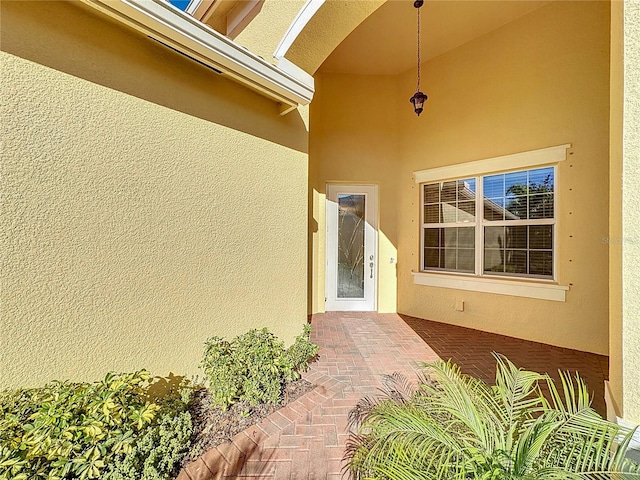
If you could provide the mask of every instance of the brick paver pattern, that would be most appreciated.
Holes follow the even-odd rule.
[[[342,479],[344,445],[348,437],[347,414],[363,396],[377,395],[383,375],[399,372],[412,379],[421,363],[450,358],[461,367],[463,372],[492,383],[495,373],[495,362],[492,351],[504,354],[518,366],[543,373],[553,373],[559,369],[579,372],[594,392],[594,407],[604,414],[603,382],[607,378],[608,357],[566,349],[450,325],[394,314],[332,312],[312,316],[312,340],[320,346],[318,358],[303,377],[318,387],[233,438],[233,442],[219,446],[185,467],[177,480],[259,479],[293,480]]]

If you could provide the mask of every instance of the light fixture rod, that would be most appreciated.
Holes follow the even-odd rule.
[[[420,43],[420,8],[421,4],[417,7],[417,84],[416,91],[420,91],[421,67]]]
[[[414,7],[418,10],[417,13],[417,80],[416,93],[408,100],[412,103],[415,112],[419,117],[423,110],[424,102],[428,99],[427,95],[420,91],[421,69],[420,40],[421,29],[420,28],[420,8],[423,6],[424,0],[414,0]]]

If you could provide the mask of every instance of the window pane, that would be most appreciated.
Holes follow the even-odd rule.
[[[505,248],[505,227],[485,227],[484,236],[485,248],[493,249],[498,248]]]
[[[527,249],[527,226],[516,226],[514,227],[506,227],[505,234],[505,247],[508,248]]]
[[[553,241],[553,225],[545,225],[543,226],[529,226],[529,248],[533,250],[536,249],[551,249]]]
[[[440,214],[440,204],[436,204],[432,205],[425,205],[425,223],[441,223]]]
[[[552,268],[553,263],[551,251],[530,251],[530,258],[529,273],[532,275],[536,275],[547,276],[552,277],[553,273]]]
[[[475,247],[475,227],[464,227],[462,228],[458,228],[458,246],[465,248],[471,248]]]
[[[426,247],[440,247],[439,236],[439,231],[442,229],[434,228],[425,228],[424,245]]]
[[[457,216],[457,209],[454,202],[453,204],[443,203],[441,204],[442,214],[442,222],[449,223],[455,223]]]
[[[462,223],[471,222],[475,222],[475,201],[462,201],[458,203],[457,218],[457,222]]]
[[[553,208],[554,198],[554,169],[550,167],[532,170],[529,173],[529,218],[535,219],[542,218],[553,218],[554,214]]]
[[[439,253],[439,249],[435,248],[425,248],[424,255],[424,269],[435,268],[440,268],[439,259],[440,255]]]
[[[510,196],[506,198],[505,220],[518,220],[527,219],[528,215],[528,196]]]
[[[423,185],[424,204],[424,223],[475,223],[475,215],[476,181],[472,178],[431,184],[427,184]]]
[[[425,270],[432,269],[442,269],[456,271],[473,272],[475,269],[475,227],[424,228],[424,254],[423,267]]]
[[[473,193],[473,198],[475,198],[476,186],[476,179],[474,178],[471,178],[467,179],[461,180],[463,181],[465,191]]]
[[[537,169],[529,171],[529,187],[530,193],[535,193],[543,188],[543,191],[554,191],[554,171],[553,167],[547,167],[545,168]]]
[[[439,203],[440,200],[439,195],[439,186],[438,182],[433,184],[428,184],[424,185],[424,204],[431,203]]]
[[[527,272],[527,250],[505,250],[505,273],[526,274]]]
[[[458,259],[457,270],[467,272],[475,272],[475,249],[464,249],[458,249]]]
[[[456,247],[457,245],[457,228],[445,228],[444,231],[444,246],[445,248],[449,248]]]
[[[553,225],[532,225],[528,226],[484,227],[484,239],[485,243],[484,256],[484,273],[499,273],[519,275],[530,275],[552,277],[553,251]]]
[[[552,192],[547,193],[531,195],[529,199],[529,217],[532,219],[549,218],[553,218],[554,214],[554,197]]]
[[[528,190],[527,171],[519,171],[521,172],[516,172],[505,174],[505,194],[508,195],[521,196],[525,196],[528,194]]]
[[[441,195],[441,202],[446,203],[455,204],[457,196],[457,181],[449,181],[442,184]]]
[[[490,198],[505,197],[504,180],[504,174],[498,174],[500,175],[485,176],[483,180],[484,180],[484,196]]]
[[[484,218],[487,220],[503,220],[505,211],[504,210],[504,198],[485,198],[483,204],[484,202]]]
[[[457,249],[453,248],[443,250],[444,254],[444,262],[442,265],[442,267],[448,270],[457,270]]]
[[[488,273],[495,272],[501,273],[504,272],[504,250],[493,249],[489,249],[485,248],[484,253],[484,272]]]

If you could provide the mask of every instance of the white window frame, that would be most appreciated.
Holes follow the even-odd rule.
[[[557,255],[558,249],[557,206],[558,177],[554,174],[554,219],[500,222],[484,220],[484,195],[476,194],[476,238],[475,273],[469,273],[445,271],[423,271],[424,239],[423,195],[425,190],[420,187],[420,210],[421,220],[418,224],[420,229],[420,250],[418,270],[412,272],[415,284],[422,285],[516,296],[564,302],[569,287],[557,284]],[[484,274],[483,269],[484,249],[483,240],[485,226],[503,226],[506,222],[509,226],[528,225],[538,223],[546,225],[553,224],[553,279],[538,278],[531,276],[502,276],[498,274]],[[476,192],[483,193],[483,176],[552,166],[557,174],[557,165],[566,159],[570,143],[558,146],[476,161],[414,172],[414,179],[418,185],[476,177]]]

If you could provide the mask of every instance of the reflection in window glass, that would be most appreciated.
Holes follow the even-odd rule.
[[[525,226],[488,226],[484,228],[484,273],[489,274],[518,274],[545,277],[551,277],[553,273],[552,266],[553,225],[527,225]]]
[[[501,173],[483,176],[481,191],[477,191],[478,183],[475,178],[470,178],[431,183],[422,185],[423,211],[423,270],[439,270],[492,275],[531,276],[539,278],[553,278],[555,175],[554,166]],[[475,264],[483,266],[476,272]]]
[[[438,269],[471,273],[474,272],[475,262],[475,227],[452,227],[448,228],[424,228],[424,262],[423,269]]]
[[[476,212],[475,213],[476,185],[476,180],[472,178],[438,183],[426,184],[423,187],[424,213],[424,223],[430,224],[435,223],[468,223],[475,222]]]
[[[554,169],[550,167],[532,170],[485,176],[483,180],[484,184],[484,218],[489,221],[538,219],[545,218],[554,218]]]

